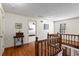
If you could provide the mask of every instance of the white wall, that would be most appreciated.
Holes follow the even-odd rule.
[[[53,21],[47,20],[45,20],[41,18],[36,17],[34,18],[31,17],[27,20],[30,21],[28,20],[36,22],[36,30],[37,28],[36,33],[37,31],[36,35],[39,39],[40,40],[46,39],[47,37],[47,33],[50,32],[48,33],[53,33],[54,31],[54,25]],[[44,31],[44,24],[49,24],[49,30],[48,31]],[[35,41],[35,38],[34,40],[35,37],[29,37],[29,42]],[[41,22],[42,21],[44,22]]]
[[[50,32],[48,33],[53,33],[54,31],[54,25],[52,21],[46,20],[45,20],[41,23],[39,19],[37,22],[37,35],[39,38],[40,39],[46,39],[47,37],[47,33]],[[47,31],[44,30],[44,24],[49,24],[49,30]],[[41,20],[42,20],[42,19],[41,18]]]
[[[28,30],[28,22],[29,20],[33,20],[36,21],[37,25],[36,23],[37,35],[39,39],[39,40],[44,39],[48,38],[47,37],[47,33],[50,32],[48,33],[54,32],[54,27],[53,29],[54,26],[52,21],[47,20],[43,21],[43,23],[41,23],[41,20],[44,20],[36,17],[36,18],[31,17],[27,17],[23,16],[10,13],[6,13],[5,20],[5,47],[10,47],[14,45],[14,41],[13,36],[15,36],[15,34],[18,30],[15,29],[15,23],[22,23],[23,25],[22,31],[24,32],[24,37],[25,35],[24,39],[24,43],[28,43],[34,41],[35,41],[35,39],[33,40],[28,39],[28,33],[29,35]],[[49,24],[49,31],[47,32],[43,30],[43,27],[44,23],[47,23]]]
[[[28,39],[27,34],[27,22],[26,17],[22,16],[9,13],[6,13],[5,20],[5,47],[10,47],[14,45],[14,42],[13,35],[14,37],[17,30],[15,30],[15,23],[22,23],[23,24],[22,33],[23,31],[25,36],[24,39],[24,43],[27,43],[27,37]]]
[[[79,34],[79,17],[75,17],[77,18],[72,18],[65,20],[60,21],[56,21],[54,25],[55,25],[55,32],[59,32],[60,24],[65,23],[66,23],[66,33],[70,33]]]

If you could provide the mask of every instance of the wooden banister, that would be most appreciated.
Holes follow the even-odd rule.
[[[53,56],[58,54],[61,50],[62,43],[63,44],[67,45],[77,48],[79,48],[79,35],[73,34],[59,34],[61,33],[53,34],[49,34],[48,32],[47,37],[47,39],[42,40],[38,40],[38,37],[36,37],[35,46],[35,55],[38,56]]]
[[[63,44],[71,46],[79,49],[79,44],[78,46],[79,40],[78,42],[79,38],[78,39],[79,35],[73,34],[62,34],[60,35],[64,38],[62,38],[62,42]],[[65,36],[66,36],[66,37],[65,38]]]
[[[58,34],[47,34],[47,39],[43,40],[38,40],[38,37],[36,37],[35,46],[35,55],[38,56],[47,56],[45,55],[49,56],[53,56],[59,53],[61,49],[61,45],[62,41],[60,40],[63,38],[60,38],[61,36],[62,35],[58,36]]]

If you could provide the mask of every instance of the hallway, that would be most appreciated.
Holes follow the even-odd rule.
[[[34,56],[35,54],[35,52],[34,43],[28,43],[30,44],[26,44],[22,46],[19,46],[15,48],[11,47],[12,48],[6,48],[4,51],[3,56]]]

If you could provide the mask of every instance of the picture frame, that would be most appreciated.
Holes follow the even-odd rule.
[[[15,23],[15,28],[18,29],[22,29],[22,23]]]

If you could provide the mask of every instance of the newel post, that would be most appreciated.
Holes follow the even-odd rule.
[[[36,37],[35,44],[35,56],[38,56],[39,54],[39,48],[38,41],[38,37]]]
[[[50,49],[49,44],[49,33],[47,33],[47,43],[48,49],[47,47],[48,51],[48,57],[50,55],[49,52],[49,47]]]
[[[47,40],[49,37],[49,33],[47,33]]]
[[[60,48],[61,50],[62,42],[62,34],[60,34]]]

